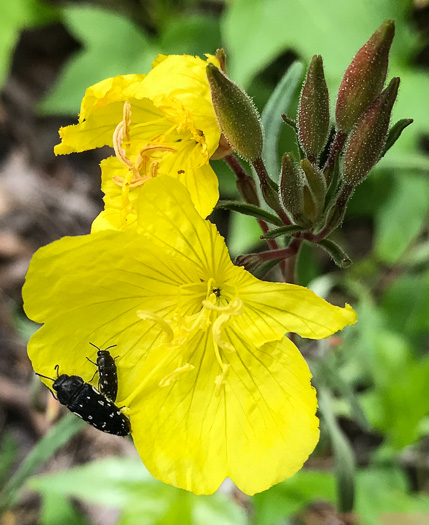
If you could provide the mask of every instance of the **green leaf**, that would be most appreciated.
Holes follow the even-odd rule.
[[[393,264],[398,261],[413,239],[419,232],[423,226],[429,209],[429,182],[426,177],[420,176],[411,172],[405,172],[391,182],[394,187],[388,199],[380,205],[376,218],[375,253],[384,263]]]
[[[226,209],[237,212],[241,214],[251,216],[257,219],[260,219],[279,226],[283,224],[280,218],[277,216],[253,205],[244,203],[237,201],[219,201],[216,208]]]
[[[90,463],[64,471],[34,477],[29,480],[28,487],[39,492],[60,495],[64,497],[75,497],[88,502],[120,508],[127,504],[131,487],[138,486],[143,490],[146,485],[153,483],[153,479],[138,458],[116,458],[112,457]]]
[[[255,247],[260,246],[261,242],[260,240],[261,230],[257,222],[254,218],[240,213],[233,213],[230,218],[228,235],[227,240],[230,253],[233,258],[241,254],[253,251]]]
[[[56,494],[48,493],[42,496],[42,501],[40,521],[40,525],[90,525],[90,522],[80,514],[68,500]]]
[[[332,400],[329,391],[323,387],[318,389],[319,397],[319,408],[329,433],[333,449],[335,460],[335,471],[337,486],[338,507],[341,512],[351,512],[354,506],[355,488],[355,465],[353,451],[351,446],[347,438],[339,426],[333,411]]]
[[[387,466],[383,467],[372,467],[358,471],[357,476],[356,513],[360,518],[362,524],[369,525],[392,524],[396,522],[402,524],[415,522],[417,525],[420,520],[423,525],[427,520],[427,510],[429,506],[429,496],[422,494],[412,494],[410,490],[404,473],[398,467]]]
[[[160,35],[159,45],[163,53],[168,54],[189,54],[202,56],[206,53],[213,53],[220,45],[221,40],[219,24],[216,18],[205,15],[206,16],[177,16],[171,17],[165,25],[161,28]]]
[[[335,502],[335,479],[331,473],[322,471],[301,470],[291,478],[274,486],[270,490],[254,495],[253,500],[255,511],[255,516],[251,525],[270,525],[283,523],[283,518],[290,515],[315,500],[327,500],[331,502]]]
[[[67,63],[62,71],[55,88],[44,100],[38,108],[45,114],[76,114],[79,110],[81,99],[85,92],[86,88],[106,78],[121,74],[142,73],[149,71],[157,52],[152,42],[144,32],[124,16],[103,9],[90,6],[68,6],[63,9],[64,22],[67,28],[76,39],[82,43],[83,49],[74,55]]]
[[[123,510],[118,525],[158,525],[171,523],[208,524],[245,525],[246,521],[245,512],[225,496],[219,493],[211,496],[198,496],[165,484],[152,478],[138,458],[115,458],[111,457],[67,470],[33,478],[29,484],[30,488],[51,496],[72,497],[91,503],[96,503]]]
[[[0,89],[2,86],[8,73],[13,54],[14,48],[23,29],[50,22],[56,18],[57,9],[36,0],[16,0],[12,1],[4,1],[1,6],[0,29]]]
[[[352,381],[345,379],[338,354],[330,353],[311,367],[314,373],[316,385],[322,381],[332,390],[338,392],[348,404],[350,408],[351,415],[356,422],[366,431],[370,431],[370,426],[358,396],[354,388]]]
[[[429,330],[429,272],[414,275],[404,275],[393,281],[386,291],[382,299],[381,304],[382,308],[387,312],[389,324],[393,330],[400,325],[403,335],[412,339],[418,344],[420,338],[425,338]]]
[[[325,250],[331,257],[337,266],[341,268],[345,268],[349,267],[352,263],[351,259],[347,255],[339,245],[329,239],[324,239],[316,244]]]
[[[0,486],[3,486],[4,480],[8,478],[12,466],[16,458],[17,454],[17,445],[13,436],[11,433],[4,433],[0,442]]]
[[[66,443],[87,424],[72,414],[66,414],[33,448],[25,459],[16,473],[12,476],[4,487],[0,494],[0,509],[4,509],[14,504],[18,498],[20,489],[30,475],[40,466],[45,462],[62,446]]]
[[[230,5],[224,16],[222,26],[225,45],[229,52],[231,77],[245,87],[248,86],[253,77],[287,49],[294,49],[307,64],[315,53],[322,54],[328,85],[336,91],[343,73],[357,51],[386,18],[393,18],[396,22],[396,40],[392,51],[393,63],[411,59],[417,44],[417,37],[406,24],[407,20],[406,16],[412,5],[411,0],[396,3],[389,0],[374,0],[370,2],[344,2],[340,0],[308,0],[304,1],[288,0],[235,0]],[[338,44],[338,34],[348,35]]]
[[[280,236],[289,236],[297,232],[302,231],[303,228],[299,226],[295,225],[287,225],[285,226],[281,226],[281,227],[269,230],[267,233],[261,236],[262,239],[274,239]]]
[[[395,143],[399,138],[406,127],[413,123],[413,119],[401,119],[392,126],[388,133],[385,145],[380,156],[383,157],[387,152]]]
[[[283,125],[282,113],[288,113],[293,102],[297,90],[301,83],[303,75],[304,67],[302,63],[298,62],[294,62],[288,69],[277,85],[264,108],[261,117],[265,137],[264,141],[263,158],[269,174],[272,179],[277,180],[280,167],[278,148],[278,142],[280,131]]]

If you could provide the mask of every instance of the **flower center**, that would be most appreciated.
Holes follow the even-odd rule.
[[[218,394],[227,376],[229,366],[223,359],[223,354],[235,351],[234,347],[230,344],[225,336],[225,328],[232,317],[241,314],[243,306],[242,301],[237,295],[235,289],[230,286],[217,284],[212,277],[207,281],[183,285],[179,290],[179,300],[177,309],[169,319],[162,319],[151,313],[142,311],[136,312],[140,318],[153,320],[164,331],[166,338],[165,343],[178,350],[180,357],[180,362],[176,369],[161,379],[160,386],[168,386],[194,368],[192,364],[188,363],[186,354],[188,346],[194,337],[198,337],[199,333],[210,330],[216,359],[222,372],[215,378],[216,390]]]

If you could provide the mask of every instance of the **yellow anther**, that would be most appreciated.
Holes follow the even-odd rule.
[[[160,328],[165,332],[166,338],[165,343],[171,343],[174,339],[174,333],[172,329],[168,323],[160,317],[153,313],[148,311],[138,310],[137,315],[140,319],[145,320],[151,320],[158,324]]]
[[[152,178],[156,177],[158,171],[159,163],[158,161],[153,161],[150,166],[151,176]]]
[[[225,384],[225,380],[227,376],[230,366],[229,364],[223,364],[222,369],[222,373],[215,377],[215,394],[217,397],[220,393],[221,387]]]
[[[169,374],[168,374],[159,382],[159,386],[161,387],[165,387],[170,385],[187,372],[195,368],[194,367],[194,366],[188,363],[187,362],[184,366],[176,368],[174,371]]]
[[[125,125],[122,120],[115,129],[113,136],[113,146],[116,156],[121,163],[126,167],[133,170],[134,165],[126,156],[125,150],[122,146],[123,141],[125,132]]]
[[[214,321],[212,330],[213,334],[213,338],[216,345],[224,350],[231,352],[235,351],[234,347],[222,337],[223,326],[228,322],[232,314],[228,313],[223,313]]]
[[[237,315],[241,313],[243,304],[241,298],[235,297],[231,302],[224,306],[220,306],[215,304],[209,300],[204,300],[202,303],[205,308],[216,311],[222,313],[228,313],[231,315]]]

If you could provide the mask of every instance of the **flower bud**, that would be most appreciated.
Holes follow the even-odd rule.
[[[326,183],[322,173],[307,159],[301,160],[301,166],[305,174],[306,182],[303,188],[303,211],[305,218],[313,224],[317,223],[321,217],[323,212],[326,192]]]
[[[356,125],[352,133],[345,153],[344,172],[344,180],[349,184],[355,186],[364,180],[379,159],[385,143],[389,125],[392,108],[396,98],[400,80],[397,77],[392,79],[388,86],[370,106],[362,116]]]
[[[383,88],[387,73],[389,53],[393,38],[395,29],[393,20],[386,20],[377,30],[363,47],[358,51],[345,73],[339,89],[336,107],[336,120],[338,128],[342,131],[348,133],[368,106],[375,100]]]
[[[260,186],[262,195],[265,201],[271,209],[272,209],[280,216],[284,215],[285,213],[280,202],[279,192],[278,185],[268,177],[260,181]]]
[[[346,211],[348,202],[354,190],[354,186],[349,184],[345,183],[341,190],[335,203],[330,209],[327,214],[325,223],[322,229],[326,232],[332,232],[342,224]]]
[[[285,153],[282,158],[282,167],[281,171],[279,191],[284,207],[294,222],[296,224],[305,227],[310,226],[310,223],[306,220],[303,212],[304,208],[304,201],[303,190],[305,181],[303,172],[302,172],[294,161],[291,154]]]
[[[252,161],[262,156],[263,138],[261,123],[259,115],[253,102],[247,94],[242,90],[224,74],[214,64],[208,64],[206,70],[211,92],[214,110],[221,130],[228,142],[237,153],[246,160]]]
[[[318,55],[314,55],[309,67],[305,83],[302,90],[300,100],[298,114],[298,134],[301,146],[308,157],[311,161],[315,161],[325,146],[328,138],[330,120],[329,109],[329,94],[324,75],[322,56]]]

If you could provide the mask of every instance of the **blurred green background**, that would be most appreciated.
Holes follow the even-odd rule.
[[[293,525],[410,524],[429,523],[429,195],[429,3],[424,0],[148,0],[60,1],[0,0],[0,289],[0,523],[9,524],[211,524]],[[82,428],[80,420],[66,415],[46,433],[46,393],[34,379],[24,346],[35,327],[23,317],[20,291],[30,255],[41,245],[64,235],[86,233],[100,206],[98,163],[106,151],[55,159],[53,152],[59,126],[75,122],[86,87],[111,75],[146,72],[158,53],[204,54],[222,47],[226,50],[228,75],[248,91],[261,111],[280,79],[294,62],[295,91],[287,107],[277,108],[294,118],[301,80],[312,55],[321,53],[333,102],[343,73],[353,56],[386,17],[396,20],[396,35],[391,52],[389,76],[401,76],[401,85],[392,120],[414,118],[414,122],[353,196],[343,228],[335,234],[355,263],[346,270],[339,271],[324,253],[312,248],[303,249],[298,266],[299,281],[323,296],[350,302],[359,314],[359,323],[326,342],[298,344],[311,366],[319,393],[322,438],[305,469],[289,480],[250,499],[228,484],[211,497],[198,497],[153,480],[136,458],[132,446]],[[259,231],[254,218],[214,214],[226,239],[233,256],[259,248]],[[222,161],[212,163],[219,176],[223,197],[236,198],[234,178]],[[286,128],[282,132],[279,153],[295,147]]]

